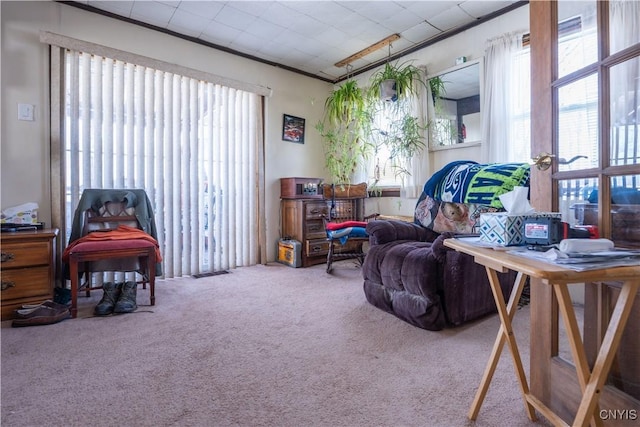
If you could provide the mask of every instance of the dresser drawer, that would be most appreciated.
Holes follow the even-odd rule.
[[[49,242],[45,241],[35,242],[13,243],[3,244],[2,247],[0,257],[1,262],[0,265],[3,271],[3,278],[6,273],[4,270],[10,268],[17,268],[38,265],[47,265],[51,263],[51,246]]]
[[[18,299],[35,296],[45,296],[49,297],[53,288],[53,284],[50,280],[50,266],[41,266],[38,267],[3,270],[1,279],[2,289],[1,294],[3,302],[14,299]]]
[[[321,239],[326,238],[326,232],[323,220],[316,219],[314,220],[307,220],[304,225],[305,229],[305,233],[306,239],[310,240]]]
[[[305,219],[321,219],[323,216],[328,215],[328,205],[324,202],[311,202],[305,204]]]
[[[309,256],[327,255],[328,253],[329,244],[327,240],[306,240],[306,255]]]

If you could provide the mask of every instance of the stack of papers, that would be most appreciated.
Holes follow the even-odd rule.
[[[559,251],[558,249],[552,248],[545,252],[523,249],[509,251],[509,253],[530,258],[536,259],[565,267],[577,271],[581,271],[604,268],[622,266],[640,266],[640,250],[615,249],[606,251],[593,252],[567,253]]]

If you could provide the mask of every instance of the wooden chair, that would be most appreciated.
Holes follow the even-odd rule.
[[[326,272],[331,274],[333,262],[342,260],[355,259],[358,265],[361,266],[364,260],[366,253],[363,246],[368,242],[369,238],[364,229],[368,221],[376,218],[380,215],[376,213],[368,216],[364,217],[364,221],[350,220],[339,222],[335,222],[331,220],[331,214],[323,217],[328,243],[329,241]]]
[[[156,266],[159,261],[156,256],[157,244],[154,239],[148,239],[148,234],[126,238],[122,235],[112,239],[107,233],[113,230],[123,231],[125,226],[142,230],[135,208],[128,200],[106,202],[98,209],[92,208],[76,212],[76,218],[81,218],[81,227],[80,238],[70,243],[62,259],[69,265],[69,278],[71,282],[71,314],[74,319],[77,315],[77,301],[78,291],[84,288],[88,297],[91,290],[102,288],[101,280],[98,284],[92,283],[93,273],[114,272],[130,272],[139,273],[140,279],[135,282],[141,283],[144,290],[149,283],[150,305],[155,305],[155,288]],[[80,284],[83,274],[86,282]],[[93,234],[88,240],[81,238]]]

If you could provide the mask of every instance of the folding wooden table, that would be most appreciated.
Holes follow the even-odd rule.
[[[501,324],[491,355],[468,415],[471,420],[476,419],[496,368],[505,342],[510,349],[526,411],[530,420],[536,420],[535,409],[557,426],[565,426],[569,425],[542,402],[530,393],[529,388],[511,323],[517,309],[517,304],[528,276],[534,277],[553,287],[567,332],[567,336],[583,396],[574,420],[571,425],[576,426],[587,426],[592,420],[597,425],[603,425],[596,412],[601,391],[608,375],[640,284],[640,265],[593,269],[579,272],[554,264],[508,253],[503,250],[496,250],[478,245],[472,242],[453,238],[444,241],[444,245],[463,253],[473,256],[476,262],[485,266],[500,318]],[[588,364],[582,339],[568,289],[569,284],[604,281],[621,281],[623,284],[600,349],[592,371]],[[509,269],[518,272],[514,286],[507,305],[503,297],[497,274]]]

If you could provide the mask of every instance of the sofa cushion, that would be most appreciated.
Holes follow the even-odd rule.
[[[389,242],[401,240],[411,240],[429,242],[437,238],[439,234],[429,229],[425,228],[420,225],[397,220],[375,220],[367,223],[366,231],[369,235],[369,240],[371,245],[378,244],[383,244]]]

